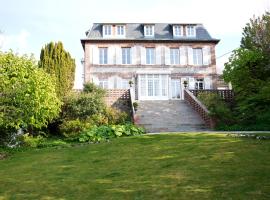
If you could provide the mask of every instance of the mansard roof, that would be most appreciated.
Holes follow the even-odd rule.
[[[86,32],[86,38],[81,41],[94,40],[98,41],[105,40],[103,41],[110,40],[126,40],[157,41],[177,41],[190,42],[188,41],[197,42],[211,42],[218,43],[219,41],[218,39],[212,38],[206,29],[202,24],[185,24],[181,23],[177,24],[159,23],[104,23],[94,23],[91,29],[87,31]],[[103,25],[125,25],[125,27],[126,33],[124,38],[103,38],[102,33],[102,29]],[[177,37],[177,38],[173,36],[173,25],[195,25],[196,37],[186,37],[188,36]],[[150,25],[148,24],[154,25],[154,33],[155,31],[154,37],[149,38],[144,36],[144,25]]]

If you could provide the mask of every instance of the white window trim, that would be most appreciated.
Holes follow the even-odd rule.
[[[116,34],[115,33],[116,37],[125,37],[126,34],[125,25],[117,25],[116,28],[115,32]],[[123,27],[123,34],[118,34],[118,28],[121,28],[119,27]]]
[[[107,47],[104,47],[100,48],[99,48],[98,52],[99,50],[99,64],[102,65],[106,65],[110,62],[107,60],[109,59],[108,52],[108,48]],[[106,57],[107,55],[106,60],[107,61],[105,64],[105,53],[104,52],[106,51],[104,51],[106,48],[107,53]],[[104,50],[102,51],[103,53],[102,58],[100,54],[101,53],[101,49]]]
[[[144,36],[147,37],[154,37],[155,32],[154,25],[145,25],[144,28]],[[147,28],[148,29],[149,27],[149,34],[148,32]]]
[[[193,48],[192,50],[193,52],[193,65],[198,66],[202,66],[203,64],[203,58],[204,60],[203,56],[203,52],[202,48]],[[201,63],[198,63],[198,59],[199,61],[198,56],[198,55],[196,51],[199,50],[201,51]],[[196,61],[194,58],[194,57],[196,57]]]
[[[113,36],[112,35],[112,25],[103,25],[102,29],[103,27],[103,36],[104,38],[109,37]],[[107,28],[110,28],[110,34],[107,34]]]
[[[99,81],[99,85],[98,83],[99,87],[100,87],[104,89],[108,89],[108,79],[102,79],[100,80]]]
[[[122,60],[121,64],[126,65],[131,65],[132,64],[132,60],[131,60],[132,58],[131,53],[132,55],[131,48],[130,47],[122,47],[121,50],[121,56],[122,54],[121,59]],[[129,49],[129,57],[130,63],[126,63],[128,62],[124,63],[123,56],[123,49]],[[127,59],[128,57],[127,53],[125,57],[126,60],[125,61],[129,60]]]
[[[196,26],[194,25],[187,25],[186,28],[186,36],[189,37],[196,37]],[[188,27],[193,27],[193,34],[187,34],[189,33],[188,29],[190,28]]]
[[[179,25],[173,25],[173,36],[176,37],[182,37],[183,35],[183,26]],[[179,27],[180,29],[180,34],[177,34],[176,28]]]
[[[170,48],[170,64],[173,65],[180,65],[180,49],[178,48]],[[176,53],[175,55],[175,50],[179,51],[178,52],[178,58],[177,57]],[[178,59],[178,63],[176,62],[177,60]],[[174,54],[171,53],[174,52]]]
[[[151,47],[147,48],[146,49],[146,53],[145,57],[146,55],[146,59],[145,62],[146,60],[145,64],[148,65],[155,65],[156,63],[156,49]],[[153,59],[148,59],[152,62],[148,63],[147,63],[147,49],[153,49]],[[152,58],[152,55],[149,57]]]

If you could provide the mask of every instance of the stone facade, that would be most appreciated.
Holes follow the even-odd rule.
[[[174,98],[183,99],[184,82],[187,81],[189,88],[201,87],[205,89],[217,89],[217,83],[215,47],[219,40],[211,39],[196,39],[192,38],[172,39],[156,39],[158,38],[131,39],[126,34],[126,38],[116,39],[112,38],[106,39],[102,38],[91,38],[91,33],[94,29],[88,32],[89,38],[81,40],[84,48],[84,81],[89,83],[89,81],[108,89],[127,89],[132,80],[136,98],[140,100],[151,100],[170,99]],[[130,64],[123,64],[122,48],[129,48]],[[100,48],[106,49],[106,64],[100,64]],[[154,55],[150,65],[146,63],[149,56],[146,52],[147,48],[153,48]],[[195,55],[195,49],[199,49],[201,53],[201,63],[194,63]],[[177,64],[172,64],[172,54],[171,49],[176,49],[178,54],[173,55],[177,57]],[[123,26],[127,29],[127,25]]]

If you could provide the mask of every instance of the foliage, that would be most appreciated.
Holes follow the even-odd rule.
[[[48,73],[54,77],[56,81],[56,92],[59,98],[61,98],[61,99],[69,93],[72,88],[74,83],[75,69],[75,61],[71,56],[64,48],[62,42],[59,42],[55,43],[51,42],[47,44],[46,44],[44,48],[41,49],[40,58],[40,60],[38,64],[40,68],[42,68]]]
[[[61,102],[57,97],[55,91],[55,84],[51,77],[41,69],[37,68],[34,59],[26,56],[27,55],[21,56],[15,55],[12,51],[7,53],[0,53],[0,119],[0,126],[3,130],[12,131],[17,130],[20,128],[28,128],[30,132],[34,128],[41,128],[46,126],[53,118],[57,117],[60,111]]]
[[[210,115],[214,117],[218,120],[218,124],[231,124],[234,122],[232,113],[230,109],[226,104],[221,98],[218,94],[210,93],[203,93],[203,92],[198,94],[198,98],[207,108],[210,112]]]
[[[268,127],[269,121],[270,111],[269,107],[270,101],[270,50],[269,46],[270,40],[270,17],[269,13],[267,13],[261,17],[251,19],[244,29],[243,36],[241,43],[241,47],[233,52],[233,54],[230,58],[228,63],[225,64],[225,69],[223,75],[226,82],[231,82],[231,83],[236,94],[236,102],[235,115],[238,119],[240,124],[249,126],[253,124],[259,125],[260,129],[264,129]]]
[[[77,134],[91,127],[91,124],[85,121],[82,121],[78,119],[74,120],[65,120],[60,126],[60,132],[63,136],[68,137],[75,137],[79,135]]]
[[[133,102],[133,106],[135,111],[137,111],[138,107],[139,106],[137,102]]]
[[[35,137],[31,135],[27,134],[25,134],[22,136],[22,140],[23,146],[36,148],[37,147],[43,143],[45,139],[44,138],[43,136],[39,135]]]
[[[100,87],[97,87],[94,83],[88,82],[89,83],[85,83],[83,88],[83,92],[86,93],[93,93],[98,94],[102,97],[104,97],[106,93],[106,91]]]
[[[93,127],[85,131],[83,131],[79,137],[79,141],[82,142],[98,142],[102,141],[115,137],[128,136],[135,135],[139,135],[144,133],[144,129],[141,128],[131,124],[127,124],[125,125],[115,125],[105,126],[105,125],[97,127],[98,126],[93,126]]]

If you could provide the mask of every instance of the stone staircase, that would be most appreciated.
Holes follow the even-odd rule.
[[[185,131],[189,132],[194,131],[206,131],[209,129],[205,125],[203,121],[200,117],[185,101],[181,100],[168,100],[164,101],[164,100],[160,101],[154,100],[156,101],[139,101],[138,104],[139,104],[138,109],[136,113],[136,124],[145,128],[148,133],[161,132],[181,132]]]

